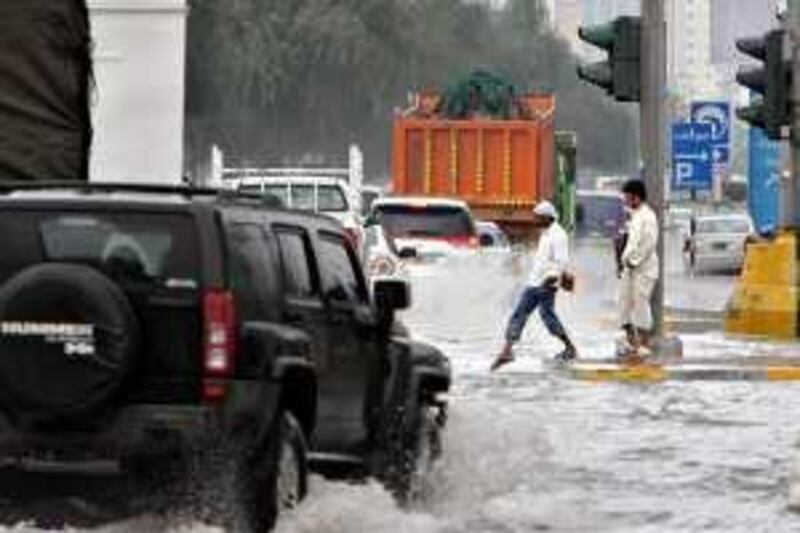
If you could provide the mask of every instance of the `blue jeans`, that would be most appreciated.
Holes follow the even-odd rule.
[[[509,322],[506,332],[506,339],[508,343],[513,344],[519,341],[528,319],[533,312],[538,308],[543,322],[550,334],[560,339],[566,338],[567,334],[561,322],[555,312],[555,299],[557,288],[540,286],[526,288]]]

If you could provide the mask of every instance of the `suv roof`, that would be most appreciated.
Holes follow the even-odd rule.
[[[276,197],[220,189],[198,188],[186,186],[170,186],[124,183],[65,183],[61,182],[15,183],[0,183],[0,205],[9,204],[18,205],[22,202],[39,203],[52,203],[65,202],[81,204],[110,204],[145,206],[176,206],[203,205],[228,206],[284,211],[282,203]]]
[[[0,183],[0,208],[7,206],[18,206],[22,203],[36,205],[45,204],[49,207],[62,203],[68,203],[74,205],[113,205],[123,208],[127,206],[144,207],[188,207],[206,206],[210,209],[233,209],[247,211],[269,212],[279,216],[284,220],[307,224],[313,221],[317,227],[337,231],[341,229],[341,224],[333,218],[303,210],[289,209],[283,206],[279,199],[268,195],[245,193],[223,189],[128,183],[83,183],[45,182],[29,183]]]

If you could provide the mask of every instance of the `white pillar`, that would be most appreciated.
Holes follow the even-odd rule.
[[[95,181],[128,181],[173,184],[181,183],[183,169],[185,76],[187,0],[88,0],[95,51],[94,64],[96,84],[92,110],[94,134],[90,166],[90,180]]]

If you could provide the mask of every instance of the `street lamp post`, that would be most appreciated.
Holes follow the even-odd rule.
[[[800,201],[800,162],[800,83],[794,82],[791,86],[791,134],[790,138],[792,161],[792,174],[790,184],[788,188],[788,200],[785,204],[790,212],[783,217],[793,229],[800,229],[800,209],[797,208]],[[789,0],[787,7],[787,15],[791,68],[794,80],[800,80],[800,0]]]
[[[649,200],[663,225],[665,206],[664,190],[666,133],[665,92],[667,81],[666,26],[664,0],[642,0],[641,7],[642,21],[641,44],[642,83],[640,112],[641,122],[641,158],[644,164],[644,179],[647,185]],[[664,331],[664,238],[658,240],[658,254],[660,266],[659,281],[653,294],[654,334],[662,338]]]

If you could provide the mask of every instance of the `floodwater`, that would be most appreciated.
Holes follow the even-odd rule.
[[[532,319],[515,362],[494,375],[487,370],[501,339],[502,326],[513,306],[524,265],[515,265],[504,256],[491,256],[414,273],[415,307],[404,317],[416,335],[438,345],[452,358],[455,378],[445,456],[432,476],[435,492],[431,500],[413,509],[402,511],[376,483],[344,484],[314,478],[309,499],[278,526],[278,533],[519,533],[535,531],[614,531],[637,532],[701,531],[800,531],[800,517],[788,511],[790,473],[800,422],[793,407],[800,396],[800,384],[728,383],[671,383],[647,385],[585,384],[547,375],[540,362],[558,351],[558,344],[549,339],[537,319]],[[614,278],[602,249],[588,244],[578,249],[578,289],[574,295],[560,296],[559,308],[584,357],[608,357],[612,352],[615,333],[609,325],[613,314]],[[719,332],[684,336],[686,356],[741,356],[798,353],[798,346],[761,344],[727,340]],[[201,524],[169,524],[156,519],[144,518],[101,528],[109,532],[166,530],[177,533],[214,532]],[[709,281],[708,297],[720,301],[730,289],[731,279],[715,278]],[[687,281],[693,301],[702,298],[703,279]],[[24,524],[9,531],[30,531]]]

